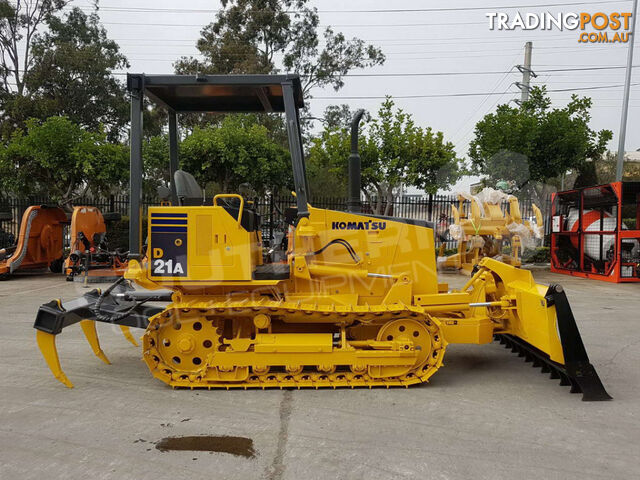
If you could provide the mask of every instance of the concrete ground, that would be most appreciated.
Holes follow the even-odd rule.
[[[108,325],[99,326],[103,349],[114,364],[106,365],[93,356],[78,327],[66,329],[57,341],[62,366],[76,388],[66,389],[52,377],[36,347],[33,320],[39,304],[59,296],[68,301],[86,291],[80,285],[67,283],[59,276],[46,275],[18,277],[0,283],[0,363],[4,369],[0,397],[0,477],[8,479],[78,478],[109,479],[311,479],[617,479],[638,478],[640,447],[640,285],[617,285],[536,271],[540,283],[559,282],[565,286],[589,354],[614,401],[586,403],[497,344],[481,346],[449,346],[443,367],[427,385],[407,389],[266,391],[201,391],[173,390],[151,377],[137,350]],[[222,453],[156,450],[155,443],[167,436],[225,435],[251,438],[256,457],[248,458]],[[451,284],[459,285],[465,278],[443,275]]]

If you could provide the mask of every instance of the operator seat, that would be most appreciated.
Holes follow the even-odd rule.
[[[174,181],[179,204],[182,206],[199,206],[204,204],[204,193],[198,184],[195,178],[190,174],[182,170],[177,170],[174,174]]]
[[[204,195],[204,191],[201,189],[196,180],[192,175],[182,170],[177,170],[174,174],[174,179],[179,206],[203,206],[206,202],[209,206],[211,200],[206,201]],[[259,215],[245,204],[242,214],[241,221],[241,226],[248,231],[253,232],[257,232],[261,226],[261,220]],[[238,199],[232,198],[221,198],[220,205],[234,218],[238,217],[240,206]]]

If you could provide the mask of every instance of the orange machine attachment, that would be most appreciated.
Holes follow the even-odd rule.
[[[112,281],[122,276],[127,266],[127,253],[120,251],[110,251],[106,239],[106,220],[120,220],[120,214],[108,213],[103,215],[97,207],[85,206],[76,206],[73,211],[70,230],[71,246],[71,251],[64,265],[67,280],[72,281],[76,275],[83,275],[87,280],[98,281]]]
[[[0,250],[0,278],[5,278],[18,270],[41,269],[49,267],[52,272],[59,273],[62,268],[63,246],[63,231],[67,218],[65,213],[60,207],[50,207],[44,206],[30,206],[25,212],[22,217],[18,239],[15,246]]]

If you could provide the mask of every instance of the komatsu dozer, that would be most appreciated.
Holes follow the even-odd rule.
[[[470,274],[483,257],[497,258],[502,262],[517,267],[521,266],[521,252],[524,247],[532,247],[535,243],[535,238],[541,238],[543,221],[541,211],[536,205],[532,204],[536,222],[532,223],[528,220],[523,220],[518,200],[515,196],[487,187],[478,195],[458,194],[458,206],[451,205],[454,222],[449,228],[451,236],[458,241],[457,253],[444,257],[444,242],[437,262],[441,268],[455,268],[466,274]],[[501,207],[502,202],[508,203],[508,210],[504,212]]]
[[[60,367],[55,341],[64,328],[79,322],[95,354],[107,362],[96,335],[96,321],[144,329],[141,356],[154,377],[173,387],[198,388],[405,387],[426,382],[442,366],[447,345],[454,343],[488,344],[496,339],[588,400],[610,399],[589,360],[562,287],[537,285],[530,272],[488,258],[482,259],[476,272],[460,290],[451,290],[437,279],[433,230],[429,222],[315,208],[309,204],[297,109],[303,106],[300,79],[294,75],[266,76],[162,76],[130,75],[128,81],[132,99],[132,141],[131,172],[132,204],[129,265],[124,277],[103,291],[95,290],[67,303],[56,300],[41,306],[36,317],[37,341],[45,359],[57,379],[69,387],[73,386]],[[224,194],[202,200],[202,191],[178,196],[172,183],[172,205],[148,208],[147,253],[145,262],[140,257],[139,203],[140,183],[140,115],[144,93],[167,106],[170,113],[170,138],[176,138],[174,111],[285,112],[295,187],[295,205],[287,216],[291,222],[286,263],[264,262],[259,216],[240,194]],[[177,158],[171,155],[172,178],[176,178]],[[132,290],[131,283],[146,290]]]

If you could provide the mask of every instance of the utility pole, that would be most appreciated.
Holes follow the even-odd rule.
[[[538,77],[531,69],[532,52],[532,42],[528,41],[525,45],[525,51],[524,64],[516,66],[522,74],[522,82],[516,82],[516,86],[521,90],[521,97],[519,103],[521,104],[525,102],[529,99],[531,77]]]
[[[628,41],[629,44],[626,70],[624,92],[622,108],[621,121],[619,135],[618,154],[616,168],[616,181],[622,181],[623,175],[626,130],[627,124],[629,96],[630,96],[630,87],[633,59],[633,52],[635,36],[635,30],[637,6],[638,0],[634,0],[633,5],[631,24],[631,30]]]

